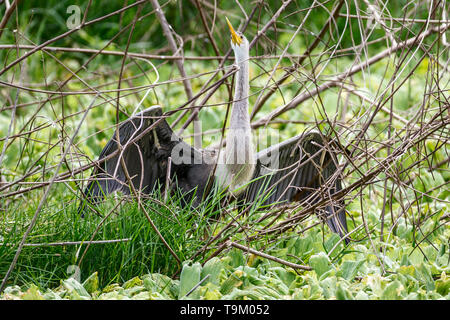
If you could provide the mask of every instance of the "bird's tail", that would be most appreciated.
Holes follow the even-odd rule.
[[[337,203],[326,207],[326,222],[330,229],[341,236],[341,238],[344,238],[345,243],[348,244],[350,239],[347,235],[348,232],[347,225],[345,209],[345,204],[343,200],[341,200]],[[341,191],[341,183],[339,179],[336,182],[335,192]]]

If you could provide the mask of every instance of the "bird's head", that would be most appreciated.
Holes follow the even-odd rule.
[[[245,36],[240,32],[239,31],[235,31],[227,17],[226,19],[227,23],[230,30],[231,36],[231,44],[232,48],[236,53],[243,52],[248,52],[249,43]]]

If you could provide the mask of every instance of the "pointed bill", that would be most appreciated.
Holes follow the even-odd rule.
[[[242,42],[242,38],[238,35],[237,34],[234,29],[227,17],[225,17],[231,33],[232,39],[233,44],[238,45],[240,45]]]

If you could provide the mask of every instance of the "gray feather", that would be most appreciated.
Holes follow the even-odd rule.
[[[336,171],[335,160],[330,153],[323,148],[324,142],[319,132],[310,132],[295,137],[257,153],[257,162],[255,172],[252,180],[249,184],[246,191],[241,197],[245,204],[250,204],[256,201],[265,206],[275,206],[293,202],[300,202],[308,199],[311,205],[322,199],[327,198],[329,194],[321,195],[317,191]],[[347,233],[347,227],[344,201],[333,201],[333,205],[325,207],[325,220],[332,231],[342,236]],[[329,191],[330,196],[341,190],[341,179],[336,177]],[[274,167],[273,162],[266,164],[268,157],[274,159],[274,155],[278,155],[278,166]]]

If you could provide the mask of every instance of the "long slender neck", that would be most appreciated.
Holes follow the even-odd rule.
[[[241,48],[235,48],[235,52],[236,62],[239,68],[236,78],[234,101],[231,112],[230,129],[227,134],[227,142],[225,150],[221,155],[216,173],[216,178],[220,185],[226,186],[230,186],[231,189],[236,195],[244,189],[236,188],[246,184],[252,177],[255,166],[254,151],[251,132],[250,119],[248,112],[249,78],[248,46]],[[239,189],[237,192],[233,190]]]
[[[231,113],[230,125],[230,129],[244,129],[250,128],[250,120],[248,112],[249,79],[249,55],[248,51],[242,50],[243,51],[235,51],[236,62],[239,68],[237,72],[235,87],[234,101]]]

